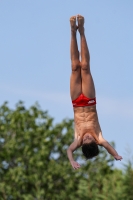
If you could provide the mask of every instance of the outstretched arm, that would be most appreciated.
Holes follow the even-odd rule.
[[[113,156],[116,160],[121,160],[122,158],[122,157],[118,155],[117,151],[105,140],[104,139],[101,141],[101,145]]]
[[[81,167],[80,166],[75,160],[74,162],[73,156],[73,152],[79,147],[78,142],[78,140],[75,140],[69,147],[67,150],[67,155],[70,162],[73,168],[73,169],[77,169]]]

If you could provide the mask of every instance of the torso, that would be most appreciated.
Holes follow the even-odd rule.
[[[81,142],[84,134],[88,133],[92,134],[92,135],[95,139],[98,145],[99,141],[99,135],[102,134],[101,131],[100,125],[98,119],[98,117],[96,109],[96,105],[92,105],[94,106],[77,107],[74,108],[74,115],[75,129],[77,136],[76,134],[77,139]]]

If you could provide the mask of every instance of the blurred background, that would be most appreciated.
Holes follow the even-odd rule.
[[[121,168],[123,163],[132,156],[133,150],[133,131],[132,127],[133,119],[133,58],[133,14],[132,10],[133,6],[133,1],[116,0],[108,1],[104,0],[98,1],[92,1],[88,0],[80,1],[60,1],[62,0],[50,1],[36,0],[22,1],[13,0],[11,1],[0,1],[0,22],[1,20],[0,42],[0,106],[5,101],[9,101],[9,108],[15,108],[15,104],[21,99],[27,108],[37,101],[43,110],[47,110],[50,115],[54,118],[54,124],[65,118],[73,119],[73,111],[69,91],[69,79],[71,71],[70,64],[70,31],[69,18],[74,15],[80,14],[85,17],[85,31],[90,51],[91,59],[91,70],[95,82],[97,97],[97,108],[103,135],[109,142],[114,141],[116,145],[116,149],[120,155],[124,157],[123,161],[115,162],[115,166]]]

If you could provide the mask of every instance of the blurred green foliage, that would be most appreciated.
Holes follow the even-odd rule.
[[[81,149],[77,150],[74,154],[75,159],[83,166],[78,170],[73,170],[69,162],[66,154],[66,150],[72,141],[73,139],[73,120],[67,119],[58,124],[54,125],[53,120],[46,111],[41,110],[40,106],[36,104],[27,109],[24,106],[23,102],[19,102],[16,106],[15,110],[10,109],[7,103],[4,103],[0,108],[0,200],[74,200],[72,199],[81,200],[133,200],[133,171],[131,163],[127,163],[124,171],[114,168],[114,159],[102,148],[100,148],[100,155],[93,159],[94,160],[86,161],[82,156]]]

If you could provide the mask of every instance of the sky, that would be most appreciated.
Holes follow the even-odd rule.
[[[114,140],[117,152],[123,157],[123,161],[115,161],[115,166],[121,168],[126,161],[132,157],[133,153],[133,147],[132,143],[133,139],[133,55],[133,0],[116,0],[99,0],[101,1],[91,0],[69,0],[65,1],[59,0],[27,0],[15,0],[9,1],[5,0],[0,2],[0,106],[8,100],[10,108],[15,108],[16,103],[20,100],[24,101],[25,106],[28,108],[36,102],[38,102],[43,110],[47,110],[50,116],[54,118],[54,123],[60,122],[66,118],[73,119],[73,110],[70,97],[69,86],[69,81],[71,72],[70,51],[70,30],[69,17],[79,14],[85,16],[85,32],[90,52],[91,60],[91,71],[95,83],[96,91],[98,115],[104,138],[110,142]],[[79,35],[77,35],[78,43],[79,45]]]

